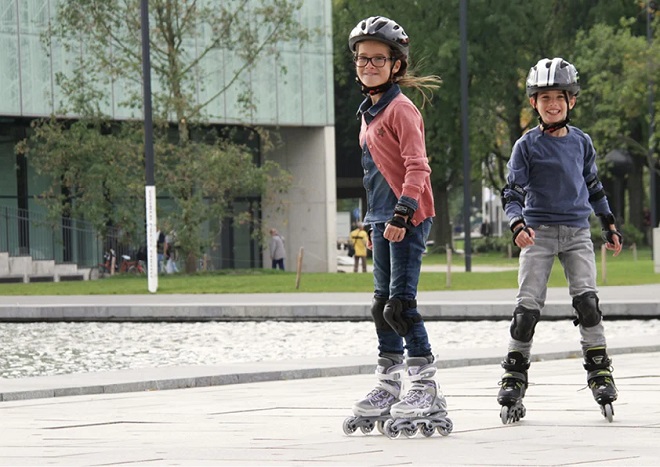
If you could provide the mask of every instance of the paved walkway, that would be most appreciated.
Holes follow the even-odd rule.
[[[372,293],[283,293],[279,294],[200,294],[194,295],[174,294],[55,296],[0,296],[0,321],[120,321],[261,320],[371,320],[370,306]],[[419,292],[418,299],[425,320],[488,319],[510,319],[517,289],[498,289],[494,290]],[[660,274],[658,284],[634,286],[603,287],[599,289],[600,306],[610,319],[660,317]],[[567,287],[549,288],[543,315],[545,319],[573,318],[573,311]]]
[[[501,425],[496,397],[502,349],[457,350],[440,355],[438,378],[447,397],[455,431],[450,436],[391,440],[379,434],[345,436],[341,427],[355,399],[364,395],[374,384],[372,357],[364,357],[226,365],[219,367],[172,367],[19,379],[0,379],[0,465],[223,465],[240,466],[295,465],[362,466],[403,465],[630,465],[643,466],[660,465],[660,403],[660,335],[609,342],[621,398],[615,403],[615,422],[606,422],[585,386],[585,378],[576,342],[535,346],[526,406],[528,416],[516,425]],[[145,295],[128,297],[0,297],[0,314],[22,313],[28,310],[48,310],[61,318],[66,310],[86,307],[110,318],[107,301],[160,318],[165,309],[181,309],[193,314],[198,307],[237,309],[253,306],[261,310],[273,306],[275,296],[187,296]],[[510,317],[513,290],[480,292],[436,292],[420,295],[420,302],[445,308],[452,305],[480,309],[502,300]],[[648,309],[660,317],[658,285],[648,286],[601,288],[601,301]],[[325,304],[335,313],[348,303],[369,300],[369,294],[277,294],[278,303],[295,311]],[[565,288],[549,290],[548,302],[556,301],[563,308],[571,308]]]
[[[437,373],[448,401],[454,432],[447,437],[389,439],[376,433],[345,435],[341,428],[354,400],[370,390],[374,382],[373,375],[350,375],[288,380],[266,381],[186,389],[88,395],[0,402],[0,465],[188,465],[269,466],[314,465],[334,466],[453,465],[492,466],[519,465],[567,465],[648,466],[660,464],[660,405],[657,398],[660,391],[660,335],[652,352],[642,352],[633,338],[614,359],[616,380],[620,391],[613,424],[606,422],[585,386],[585,375],[578,358],[547,359],[533,363],[530,373],[530,386],[526,400],[527,416],[519,424],[502,425],[495,397],[501,369],[498,364],[476,365],[445,367]],[[68,385],[75,386],[80,376],[71,374]],[[543,350],[535,355],[544,359]],[[172,377],[179,371],[172,367]]]

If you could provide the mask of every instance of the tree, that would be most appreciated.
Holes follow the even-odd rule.
[[[640,158],[647,148],[646,87],[650,77],[657,76],[658,51],[657,41],[649,53],[645,52],[645,2],[573,0],[514,0],[506,2],[495,0],[470,0],[468,4],[468,45],[470,156],[472,168],[471,182],[477,190],[482,184],[498,191],[505,184],[506,166],[514,143],[522,134],[537,123],[537,117],[529,105],[525,90],[525,80],[530,67],[542,58],[562,57],[576,64],[585,90],[574,114],[574,122],[591,134],[601,158],[601,176],[606,177],[609,169],[602,161],[607,149],[627,138],[629,144],[637,145]],[[456,205],[461,204],[463,179],[461,150],[458,9],[460,0],[379,1],[352,2],[345,0],[335,0],[333,14],[335,29],[335,77],[337,150],[343,154],[354,154],[359,176],[359,149],[356,143],[358,126],[353,117],[359,99],[353,79],[346,42],[348,32],[362,18],[376,14],[389,16],[401,24],[411,38],[411,58],[418,75],[435,74],[443,78],[443,85],[434,93],[433,102],[422,110],[425,118],[427,150],[433,171],[432,176],[437,217],[433,227],[436,246],[451,243],[450,221],[458,219]],[[640,194],[633,194],[633,202],[640,213],[644,204]],[[635,187],[641,193],[644,186],[641,173]],[[635,214],[634,226],[642,216]],[[621,24],[621,18],[634,18]]]
[[[202,243],[201,226],[207,221],[232,216],[231,201],[240,196],[265,194],[268,186],[286,187],[288,176],[275,164],[254,159],[259,150],[267,150],[271,141],[267,133],[258,129],[244,132],[239,143],[231,142],[237,131],[211,132],[206,124],[209,116],[208,106],[229,89],[239,88],[238,99],[248,116],[255,104],[251,90],[246,84],[245,73],[261,56],[279,54],[277,45],[298,46],[311,34],[297,19],[300,0],[239,0],[231,2],[192,0],[150,0],[151,52],[155,130],[156,181],[173,201],[173,209],[168,213],[169,223],[175,228],[188,272],[194,271]],[[111,223],[133,233],[143,232],[143,155],[141,127],[130,122],[111,123],[108,114],[111,83],[122,83],[123,95],[119,106],[138,119],[141,115],[140,0],[72,0],[58,3],[55,21],[44,40],[62,46],[72,60],[68,65],[69,70],[58,74],[57,79],[65,99],[58,116],[77,115],[78,122],[68,126],[53,118],[35,123],[35,134],[18,150],[27,151],[36,169],[54,177],[46,200],[52,210],[93,220],[100,229]],[[212,73],[224,73],[226,78],[220,88],[212,89],[207,84]],[[231,66],[218,67],[223,51],[231,58]],[[94,166],[93,174],[86,173],[89,166]]]
[[[634,35],[635,19],[627,19],[616,25],[598,24],[589,30],[579,33],[576,40],[576,59],[579,63],[583,92],[580,97],[579,118],[589,129],[590,133],[603,155],[613,150],[622,149],[632,155],[632,168],[628,175],[629,209],[628,221],[638,229],[643,230],[645,197],[643,175],[645,168],[649,166],[648,129],[648,84],[651,77],[656,76],[660,57],[660,46],[649,47],[645,36]],[[605,173],[609,168],[603,166]],[[627,219],[620,219],[623,224]]]

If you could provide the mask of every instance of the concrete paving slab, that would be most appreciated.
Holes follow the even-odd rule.
[[[535,362],[530,371],[530,386],[526,400],[527,415],[519,424],[502,425],[495,396],[501,371],[498,364],[441,369],[438,373],[455,428],[448,437],[390,439],[376,433],[344,435],[341,425],[355,399],[364,395],[375,383],[373,375],[342,376],[163,391],[76,396],[36,400],[3,402],[0,406],[0,465],[229,465],[233,466],[334,465],[390,466],[395,465],[462,465],[485,466],[516,465],[569,465],[648,466],[660,463],[660,405],[656,402],[660,387],[659,352],[617,355],[615,375],[620,392],[613,423],[606,422],[585,386],[585,375],[578,358]]]

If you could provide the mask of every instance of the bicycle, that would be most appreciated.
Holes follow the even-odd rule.
[[[141,260],[132,260],[129,255],[122,255],[122,261],[119,268],[119,273],[140,274],[146,274],[146,263]]]

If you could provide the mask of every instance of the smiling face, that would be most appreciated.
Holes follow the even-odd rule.
[[[397,72],[402,64],[398,59],[394,64],[388,59],[393,55],[390,49],[386,44],[376,41],[369,40],[359,42],[356,47],[357,58],[367,58],[372,59],[363,67],[356,66],[356,72],[358,77],[363,84],[368,87],[375,87],[386,83],[390,78],[390,76]],[[373,59],[387,59],[383,67],[376,67],[373,63]]]
[[[544,122],[548,125],[561,122],[566,119],[569,108],[571,109],[575,106],[576,100],[575,96],[569,96],[568,105],[563,91],[557,90],[539,91],[536,95],[530,98],[530,104],[535,107]]]

